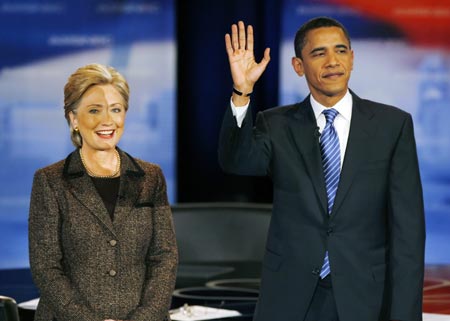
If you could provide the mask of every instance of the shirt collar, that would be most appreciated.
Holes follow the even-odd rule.
[[[352,96],[349,91],[348,89],[346,93],[342,98],[342,99],[337,102],[332,108],[336,109],[342,117],[349,121],[351,119],[352,109],[352,102],[353,104]],[[311,93],[310,98],[310,102],[314,112],[316,119],[317,120],[323,111],[323,110],[327,109],[329,109],[318,102],[316,101]]]

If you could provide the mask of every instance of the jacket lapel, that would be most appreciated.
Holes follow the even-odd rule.
[[[114,227],[118,227],[123,220],[133,208],[140,193],[140,182],[145,173],[132,157],[118,148],[119,154],[121,158],[121,171],[119,192],[114,214],[114,222],[112,222],[109,214],[104,204],[91,179],[86,173],[77,149],[66,158],[63,175],[68,182],[72,193],[98,220],[102,224],[112,233],[116,235]]]
[[[122,164],[119,192],[114,214],[114,220],[113,225],[117,227],[124,221],[135,205],[142,189],[141,184],[142,180],[146,173],[142,169],[132,157],[118,148]]]
[[[102,224],[114,234],[115,234],[110,216],[90,177],[86,173],[80,157],[79,151],[78,149],[73,152],[66,158],[64,167],[63,174],[69,185],[72,193],[98,220]]]
[[[365,107],[361,99],[352,92],[353,99],[352,116],[349,134],[344,161],[338,188],[333,209],[333,213],[337,214],[342,203],[349,190],[355,176],[360,167],[367,158],[371,147],[370,139],[374,134],[377,127],[377,123],[374,119],[374,115],[372,111]],[[332,220],[336,215],[331,215]]]
[[[322,165],[319,143],[319,138],[316,120],[308,97],[303,102],[298,105],[298,110],[294,111],[294,117],[290,117],[289,130],[290,130],[298,150],[305,164],[306,169],[314,187],[316,193],[325,215],[327,211],[327,198]]]

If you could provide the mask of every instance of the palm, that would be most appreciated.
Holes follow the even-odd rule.
[[[264,57],[260,63],[256,63],[253,51],[253,27],[248,26],[246,35],[244,23],[239,21],[239,30],[236,25],[232,25],[232,31],[231,38],[228,33],[225,37],[226,48],[229,60],[232,77],[234,85],[239,88],[252,89],[257,80],[260,78],[270,60],[269,51],[268,47],[265,51]]]
[[[253,53],[247,50],[237,50],[229,59],[232,77],[235,84],[240,85],[247,83],[251,83],[254,84],[259,78],[264,71],[265,67],[261,66],[261,64],[256,63]]]

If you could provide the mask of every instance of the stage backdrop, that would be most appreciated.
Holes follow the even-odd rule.
[[[414,120],[420,165],[424,191],[427,229],[426,263],[450,263],[450,255],[450,116],[450,5],[447,0],[437,0],[428,2],[411,0],[383,1],[363,0],[341,0],[315,1],[284,0],[283,7],[282,28],[283,37],[280,46],[280,103],[285,104],[303,100],[309,92],[305,80],[295,74],[290,63],[294,55],[293,44],[295,33],[301,24],[313,17],[324,15],[334,17],[343,23],[349,30],[355,57],[350,88],[361,97],[397,106],[411,113]]]
[[[74,148],[69,138],[69,130],[63,112],[63,88],[69,75],[79,67],[89,63],[97,62],[113,66],[127,78],[131,89],[130,106],[127,115],[125,132],[119,146],[134,156],[160,164],[167,180],[170,202],[176,201],[175,145],[175,96],[176,54],[174,14],[174,4],[173,0],[103,1],[95,0],[80,2],[76,0],[60,1],[0,0],[0,260],[0,268],[28,267],[27,222],[30,192],[34,172],[39,168],[65,158]]]

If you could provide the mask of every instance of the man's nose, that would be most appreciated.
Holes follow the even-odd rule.
[[[328,55],[327,63],[327,67],[333,67],[339,65],[339,61],[337,57],[336,53],[333,52]]]

